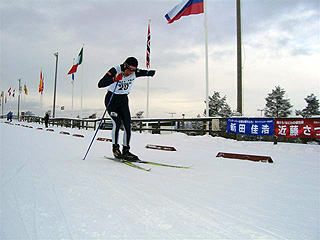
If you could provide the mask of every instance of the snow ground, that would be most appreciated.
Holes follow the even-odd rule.
[[[133,133],[131,148],[141,159],[171,164],[193,166],[191,169],[180,169],[152,166],[152,172],[145,172],[102,158],[106,155],[111,156],[111,143],[95,141],[86,161],[81,161],[93,135],[93,130],[68,129],[55,127],[55,133],[35,129],[41,125],[28,123],[34,129],[5,124],[0,119],[1,171],[1,206],[0,239],[201,239],[319,239],[319,172],[320,146],[282,143],[276,145],[266,142],[240,142],[207,136],[192,137],[182,134],[158,135]],[[272,157],[274,164],[226,159],[214,157],[219,151],[252,154],[267,155]],[[178,152],[169,152],[145,149],[146,144],[161,144],[175,147]],[[80,138],[59,134],[60,131],[83,134],[86,138]],[[98,137],[110,137],[110,131],[99,131]]]

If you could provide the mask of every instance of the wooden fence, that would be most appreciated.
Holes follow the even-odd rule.
[[[152,133],[161,134],[161,132],[183,132],[196,135],[215,132],[219,132],[221,128],[221,122],[226,122],[226,118],[208,117],[202,118],[170,118],[160,119],[146,118],[140,119],[134,118],[131,120],[132,126],[132,130],[141,132],[148,131]],[[70,128],[87,129],[96,129],[102,119],[102,123],[100,129],[104,130],[108,130],[112,129],[112,123],[111,118],[95,119],[62,118],[52,118],[48,120],[50,126],[57,126]],[[33,122],[41,124],[44,124],[44,118],[37,116],[22,116],[20,121],[29,122]],[[12,118],[17,119],[17,115]],[[7,116],[1,116],[3,118]]]

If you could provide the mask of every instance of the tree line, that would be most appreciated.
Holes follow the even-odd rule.
[[[269,95],[265,98],[266,102],[265,108],[263,109],[265,117],[278,118],[291,116],[292,110],[293,105],[291,105],[290,100],[285,98],[286,93],[284,89],[279,86],[276,86]],[[226,96],[221,97],[219,92],[214,92],[213,96],[209,96],[209,116],[215,116],[228,117],[241,115],[235,111],[233,111],[226,101]],[[319,101],[315,95],[312,93],[303,99],[306,101],[306,107],[301,110],[295,110],[296,116],[301,116],[305,118],[320,115],[319,105]],[[206,114],[206,110],[204,110],[204,114]]]

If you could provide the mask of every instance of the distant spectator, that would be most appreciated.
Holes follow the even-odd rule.
[[[9,112],[7,115],[7,119],[8,121],[12,122],[13,113],[10,111]]]
[[[48,128],[49,119],[49,115],[48,111],[45,115],[44,119],[45,121],[45,127]]]

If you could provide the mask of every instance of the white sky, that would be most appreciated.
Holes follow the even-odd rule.
[[[97,89],[97,83],[110,67],[120,64],[130,55],[138,58],[140,68],[145,68],[146,37],[148,22],[151,18],[151,68],[157,70],[155,77],[150,79],[150,110],[149,117],[170,117],[169,112],[175,112],[178,118],[183,113],[188,117],[195,117],[205,110],[205,75],[204,14],[183,17],[172,24],[168,24],[163,16],[181,0],[102,0],[62,1],[2,0],[0,5],[1,23],[1,76],[0,91],[7,91],[10,87],[18,90],[18,79],[22,77],[22,84],[27,84],[29,95],[22,97],[22,111],[30,110],[37,114],[43,115],[45,111],[52,110],[54,81],[55,59],[53,53],[59,52],[56,112],[56,116],[71,116],[71,78],[67,73],[84,43],[84,58],[76,76],[74,95],[74,116],[80,113],[80,86],[82,70],[84,79],[83,118],[96,112],[99,117],[104,112],[104,96],[107,89]],[[265,107],[265,97],[278,85],[285,89],[294,109],[302,109],[306,106],[305,97],[313,92],[319,98],[319,0],[242,0],[243,81],[244,85],[244,115],[261,115],[257,110]],[[209,96],[215,91],[227,96],[227,102],[234,111],[236,107],[236,35],[235,0],[207,0],[207,7],[209,47]],[[130,94],[130,103],[132,116],[139,111],[146,112],[147,78],[137,78]],[[38,92],[39,76],[41,67],[45,76],[45,86],[42,109]],[[11,98],[4,108],[4,113],[10,110],[17,112],[17,98]],[[59,106],[65,106],[65,111],[61,111]]]

